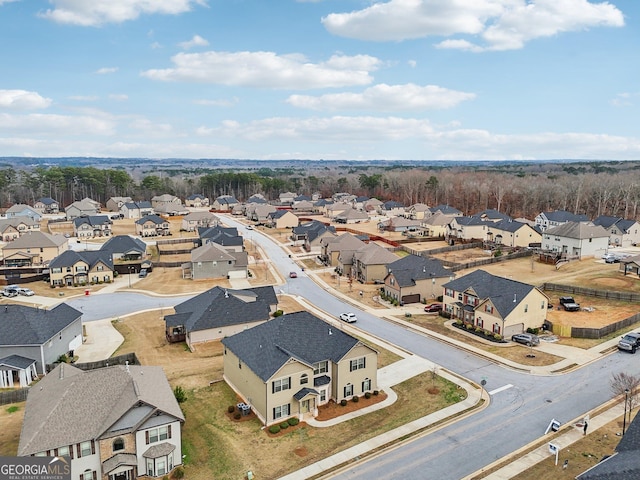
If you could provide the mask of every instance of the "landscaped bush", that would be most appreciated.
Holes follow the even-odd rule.
[[[231,405],[228,408],[228,413],[233,413],[235,410],[235,406]]]
[[[284,421],[279,424],[280,429],[283,430],[288,428],[289,426],[289,425],[288,421]]]
[[[354,403],[358,403],[359,402],[359,398],[358,396],[354,396],[353,395],[352,400]]]
[[[340,402],[340,405],[344,407],[345,406],[347,405],[347,401],[346,399],[342,399]]]
[[[269,432],[273,434],[276,434],[280,432],[281,430],[281,429],[279,425],[273,425],[269,427]]]
[[[364,396],[365,396],[366,399],[370,399],[371,395],[371,393],[369,392],[365,392]]]
[[[299,419],[296,417],[292,417],[288,419],[287,422],[290,426],[295,426],[299,424]]]

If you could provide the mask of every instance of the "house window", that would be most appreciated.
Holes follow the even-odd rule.
[[[371,390],[371,379],[367,378],[362,382],[362,391],[363,393],[367,391]]]
[[[314,365],[314,375],[318,375],[320,374],[327,373],[328,369],[328,363],[327,361],[323,361],[315,364]]]
[[[344,397],[348,397],[353,395],[353,385],[349,383],[350,384],[345,385],[344,390]]]
[[[286,404],[280,406],[274,407],[273,412],[273,419],[277,419],[290,416],[290,404]]]
[[[361,358],[350,360],[350,371],[354,371],[360,369],[364,369],[366,366],[366,359],[365,357],[361,357]]]
[[[112,447],[113,452],[117,451],[124,450],[124,440],[121,438],[116,438],[118,439],[114,440]]]
[[[302,374],[300,380],[300,384],[303,385],[308,383],[308,375],[306,374]]]
[[[272,393],[276,393],[282,391],[290,389],[290,377],[287,377],[282,379],[274,380],[272,384]]]

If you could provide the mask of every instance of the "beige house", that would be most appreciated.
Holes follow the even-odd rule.
[[[68,249],[68,240],[62,235],[54,235],[38,231],[32,231],[16,239],[2,248],[3,257],[5,266],[22,266],[41,265],[50,261]]]
[[[274,212],[270,212],[267,217],[267,225],[272,228],[281,229],[291,228],[295,227],[299,225],[299,218],[292,211],[288,210],[277,210]]]
[[[548,307],[548,298],[539,288],[520,282],[492,275],[482,270],[478,270],[443,285],[443,298],[444,310],[449,313],[452,317],[474,326],[501,336],[506,339],[514,334],[523,332],[530,328],[541,328],[545,321]]]
[[[353,254],[352,267],[352,273],[356,280],[363,283],[382,283],[387,274],[387,266],[398,260],[399,257],[385,248],[375,243],[367,243]]]
[[[225,381],[251,408],[265,425],[278,423],[291,417],[306,418],[317,415],[318,407],[332,400],[338,402],[377,390],[377,351],[356,338],[307,312],[303,311],[281,316],[223,339],[224,351],[223,360]]]

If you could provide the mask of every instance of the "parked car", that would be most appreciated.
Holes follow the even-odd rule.
[[[618,344],[618,351],[628,351],[635,355],[636,350],[640,347],[640,333],[632,332],[628,333],[622,337]]]
[[[341,313],[339,317],[342,321],[349,323],[354,323],[358,320],[357,319],[356,315],[353,313]]]
[[[538,336],[534,334],[528,333],[519,333],[521,334],[516,334],[511,337],[512,341],[523,344],[528,346],[532,346],[539,345],[540,341]]]
[[[293,271],[289,273],[289,277],[292,278],[297,278],[297,273],[294,271]]]
[[[28,288],[24,287],[19,287],[17,290],[20,295],[28,296],[32,296],[35,295],[35,292]]]
[[[434,304],[427,305],[424,307],[424,311],[428,313],[435,313],[439,312],[443,310],[443,305],[440,303],[432,303]]]
[[[148,270],[146,268],[142,268],[139,272],[139,276],[140,278],[144,278],[147,277],[148,273]]]
[[[560,297],[559,301],[560,303],[563,307],[565,311],[579,311],[580,309],[580,304],[576,302],[575,301],[572,296],[562,296],[564,297]]]

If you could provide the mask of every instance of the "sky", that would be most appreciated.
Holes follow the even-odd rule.
[[[640,0],[533,0],[181,0],[0,0],[0,156],[38,157],[203,158],[274,160],[548,160],[553,159],[640,160]]]

